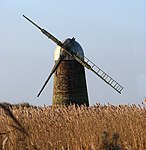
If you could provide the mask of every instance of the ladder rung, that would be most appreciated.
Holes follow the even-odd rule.
[[[113,82],[111,84],[112,87],[115,87],[116,85],[116,81],[114,79]]]
[[[115,81],[112,79],[111,78],[112,82],[111,83],[109,82],[111,84]]]
[[[121,92],[123,88],[122,85],[119,90]]]
[[[93,66],[91,67],[92,69],[95,65],[94,63]]]
[[[105,73],[106,74],[102,77],[105,79],[105,77],[109,76]]]
[[[104,71],[101,76],[103,77],[105,75]]]
[[[108,76],[104,79],[108,82],[109,79],[111,79],[110,76],[106,75]]]
[[[117,84],[119,86],[115,87],[117,86],[114,87],[118,90],[120,86],[121,85]]]
[[[97,74],[100,74],[98,73],[102,70],[98,68]]]
[[[108,84],[112,79],[111,77],[110,80],[109,79]]]
[[[116,89],[119,91],[123,90],[121,89],[123,88],[119,85]]]
[[[117,89],[120,93],[122,89],[122,88],[120,85]]]
[[[115,83],[114,88],[118,85],[117,81],[116,84]]]

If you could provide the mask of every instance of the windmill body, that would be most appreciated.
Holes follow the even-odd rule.
[[[72,57],[65,52],[64,51],[60,46],[57,46],[55,50],[54,56],[55,64],[59,58],[62,57],[63,57],[62,61],[61,62],[56,70],[54,74],[54,78],[53,97],[53,104],[75,104],[79,105],[84,104],[88,106],[89,104],[87,90],[86,82],[85,71],[84,66],[82,65],[78,62]],[[80,57],[84,57],[83,49],[82,48],[79,43],[74,40],[75,39],[71,39],[67,38],[63,44],[70,49],[70,51],[79,56]]]
[[[124,87],[120,85],[120,84],[107,74],[90,60],[86,57],[85,58],[83,50],[82,48],[78,42],[76,42],[74,37],[71,39],[69,38],[62,42],[55,37],[47,31],[39,26],[27,17],[23,15],[23,17],[33,24],[35,26],[45,35],[55,43],[57,44],[57,46],[55,50],[54,57],[55,63],[50,74],[44,84],[37,96],[38,97],[39,97],[45,87],[53,74],[54,74],[54,78],[53,99],[53,104],[72,104],[81,105],[83,104],[88,106],[89,104],[87,90],[85,74],[84,66],[85,67],[90,70],[94,73],[101,79],[120,94]]]

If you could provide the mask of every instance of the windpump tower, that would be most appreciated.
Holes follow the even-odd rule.
[[[64,49],[59,46],[57,46],[54,53],[54,57],[55,63],[61,57],[63,58],[56,71],[54,74],[54,78],[53,97],[53,104],[77,104],[79,105],[84,104],[88,106],[89,104],[87,90],[86,82],[85,71],[84,66],[82,65],[72,57],[64,51]],[[78,42],[76,42],[74,38],[71,39],[69,38],[62,43],[73,53],[74,53],[80,57],[84,57],[84,53],[82,48]]]
[[[55,63],[52,69],[50,74],[44,84],[37,96],[38,97],[39,97],[45,87],[53,74],[54,74],[54,78],[53,97],[53,104],[63,104],[67,105],[71,104],[80,105],[85,104],[83,105],[89,106],[86,82],[85,73],[84,67],[90,70],[106,83],[119,93],[121,94],[122,89],[123,91],[123,86],[120,85],[120,84],[107,74],[90,60],[86,57],[85,58],[83,50],[82,48],[78,42],[76,42],[74,37],[70,39],[70,38],[67,39],[63,42],[60,41],[46,30],[40,27],[27,17],[23,15],[23,17],[33,24],[34,25],[44,34],[50,39],[57,44],[57,46],[55,50],[54,57]]]

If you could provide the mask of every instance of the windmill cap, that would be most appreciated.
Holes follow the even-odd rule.
[[[83,57],[84,55],[84,54],[83,50],[81,46],[77,41],[76,43],[75,38],[70,39],[72,38],[67,38],[67,39],[63,41],[63,43],[67,49],[68,49],[80,57]],[[57,44],[57,46],[54,53],[54,60],[57,61],[60,56],[61,54],[62,56],[64,52],[63,49],[59,46]],[[71,56],[67,54],[64,58],[63,60],[74,60]]]

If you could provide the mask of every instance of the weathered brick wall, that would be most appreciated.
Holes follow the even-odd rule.
[[[85,72],[84,67],[76,61],[74,60],[62,60],[61,64],[59,66],[54,75],[54,81],[53,98],[53,104],[68,104],[72,103],[80,105],[83,104],[89,105],[87,89],[86,83]]]

